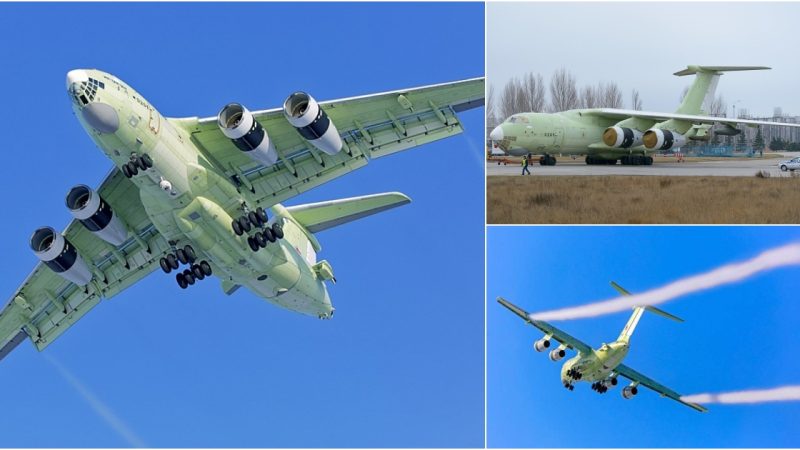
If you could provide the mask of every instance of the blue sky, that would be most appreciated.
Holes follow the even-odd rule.
[[[414,199],[411,205],[319,234],[325,258],[333,264],[339,283],[330,290],[338,314],[327,323],[276,308],[243,290],[227,298],[214,280],[181,292],[172,277],[156,273],[124,293],[98,306],[46,351],[121,419],[144,443],[153,446],[342,446],[481,446],[483,442],[483,109],[463,113],[467,134],[372,162],[369,166],[286,203],[292,204],[387,191],[402,191]],[[483,75],[483,4],[307,4],[0,4],[0,51],[4,106],[0,112],[6,138],[0,169],[6,218],[0,225],[2,250],[0,290],[10,296],[36,262],[27,245],[31,230],[46,223],[62,229],[70,220],[62,198],[74,183],[98,184],[111,165],[73,118],[63,83],[67,70],[91,66],[113,73],[134,87],[166,116],[211,116],[229,101],[239,101],[254,109],[279,106],[287,94],[302,88],[322,100],[474,77]],[[125,446],[129,443],[97,415],[51,363],[26,342],[0,364],[4,418],[0,423],[0,447]]]
[[[495,302],[499,295],[532,312],[608,299],[616,293],[607,282],[614,280],[632,292],[639,292],[731,262],[747,259],[769,248],[799,240],[800,230],[788,227],[493,227],[488,231],[487,306],[488,338],[488,443],[494,447],[793,447],[800,445],[796,419],[800,411],[800,403],[777,403],[749,406],[711,405],[709,414],[701,414],[645,389],[633,400],[623,400],[617,387],[601,397],[581,382],[572,393],[562,388],[559,378],[560,365],[532,349],[532,342],[543,335]],[[686,320],[679,324],[647,313],[634,333],[626,364],[679,392],[688,394],[783,386],[800,382],[800,363],[796,358],[798,314],[797,284],[800,268],[790,267],[765,273],[743,282],[683,297],[663,305],[663,309]],[[553,323],[592,346],[614,340],[628,319],[628,312],[590,319]]]

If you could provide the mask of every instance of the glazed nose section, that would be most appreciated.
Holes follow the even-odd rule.
[[[96,130],[101,133],[108,134],[115,133],[119,128],[119,117],[115,109],[111,106],[105,103],[99,102],[93,102],[85,106],[81,111],[82,116],[87,123]]]
[[[504,138],[504,133],[501,126],[496,126],[492,131],[489,136],[491,140],[496,141],[502,141]]]
[[[66,87],[69,91],[75,84],[80,85],[80,84],[88,81],[89,77],[86,71],[81,69],[76,69],[68,72],[66,78]]]

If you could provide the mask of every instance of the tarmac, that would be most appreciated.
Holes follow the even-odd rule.
[[[600,176],[604,175],[631,176],[719,176],[752,177],[762,170],[769,173],[771,177],[787,177],[792,176],[790,171],[782,172],[778,166],[778,162],[788,159],[789,155],[785,158],[769,158],[735,159],[728,161],[717,160],[705,162],[681,162],[657,160],[652,166],[645,166],[601,165],[587,165],[581,160],[573,160],[568,157],[560,157],[556,166],[541,166],[537,163],[528,167],[532,176]],[[518,164],[499,165],[495,162],[487,162],[486,169],[487,176],[521,176],[522,167]],[[800,169],[796,172],[800,175]]]

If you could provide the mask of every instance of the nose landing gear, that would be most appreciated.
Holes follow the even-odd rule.
[[[137,175],[140,170],[143,172],[153,167],[153,159],[147,154],[137,155],[133,154],[130,158],[130,161],[122,165],[121,169],[123,173],[127,178],[131,178],[136,175]]]

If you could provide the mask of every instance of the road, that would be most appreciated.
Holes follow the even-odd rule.
[[[657,161],[653,166],[587,165],[585,163],[562,158],[556,166],[541,166],[537,164],[529,166],[532,176],[576,176],[621,175],[687,176],[728,176],[751,177],[762,170],[770,173],[770,177],[791,176],[791,172],[781,172],[778,166],[778,162],[784,160],[775,158],[761,159],[738,159],[727,161],[689,162],[679,163],[671,161]],[[498,165],[490,161],[486,166],[486,172],[488,176],[519,176],[521,172],[521,165]]]

